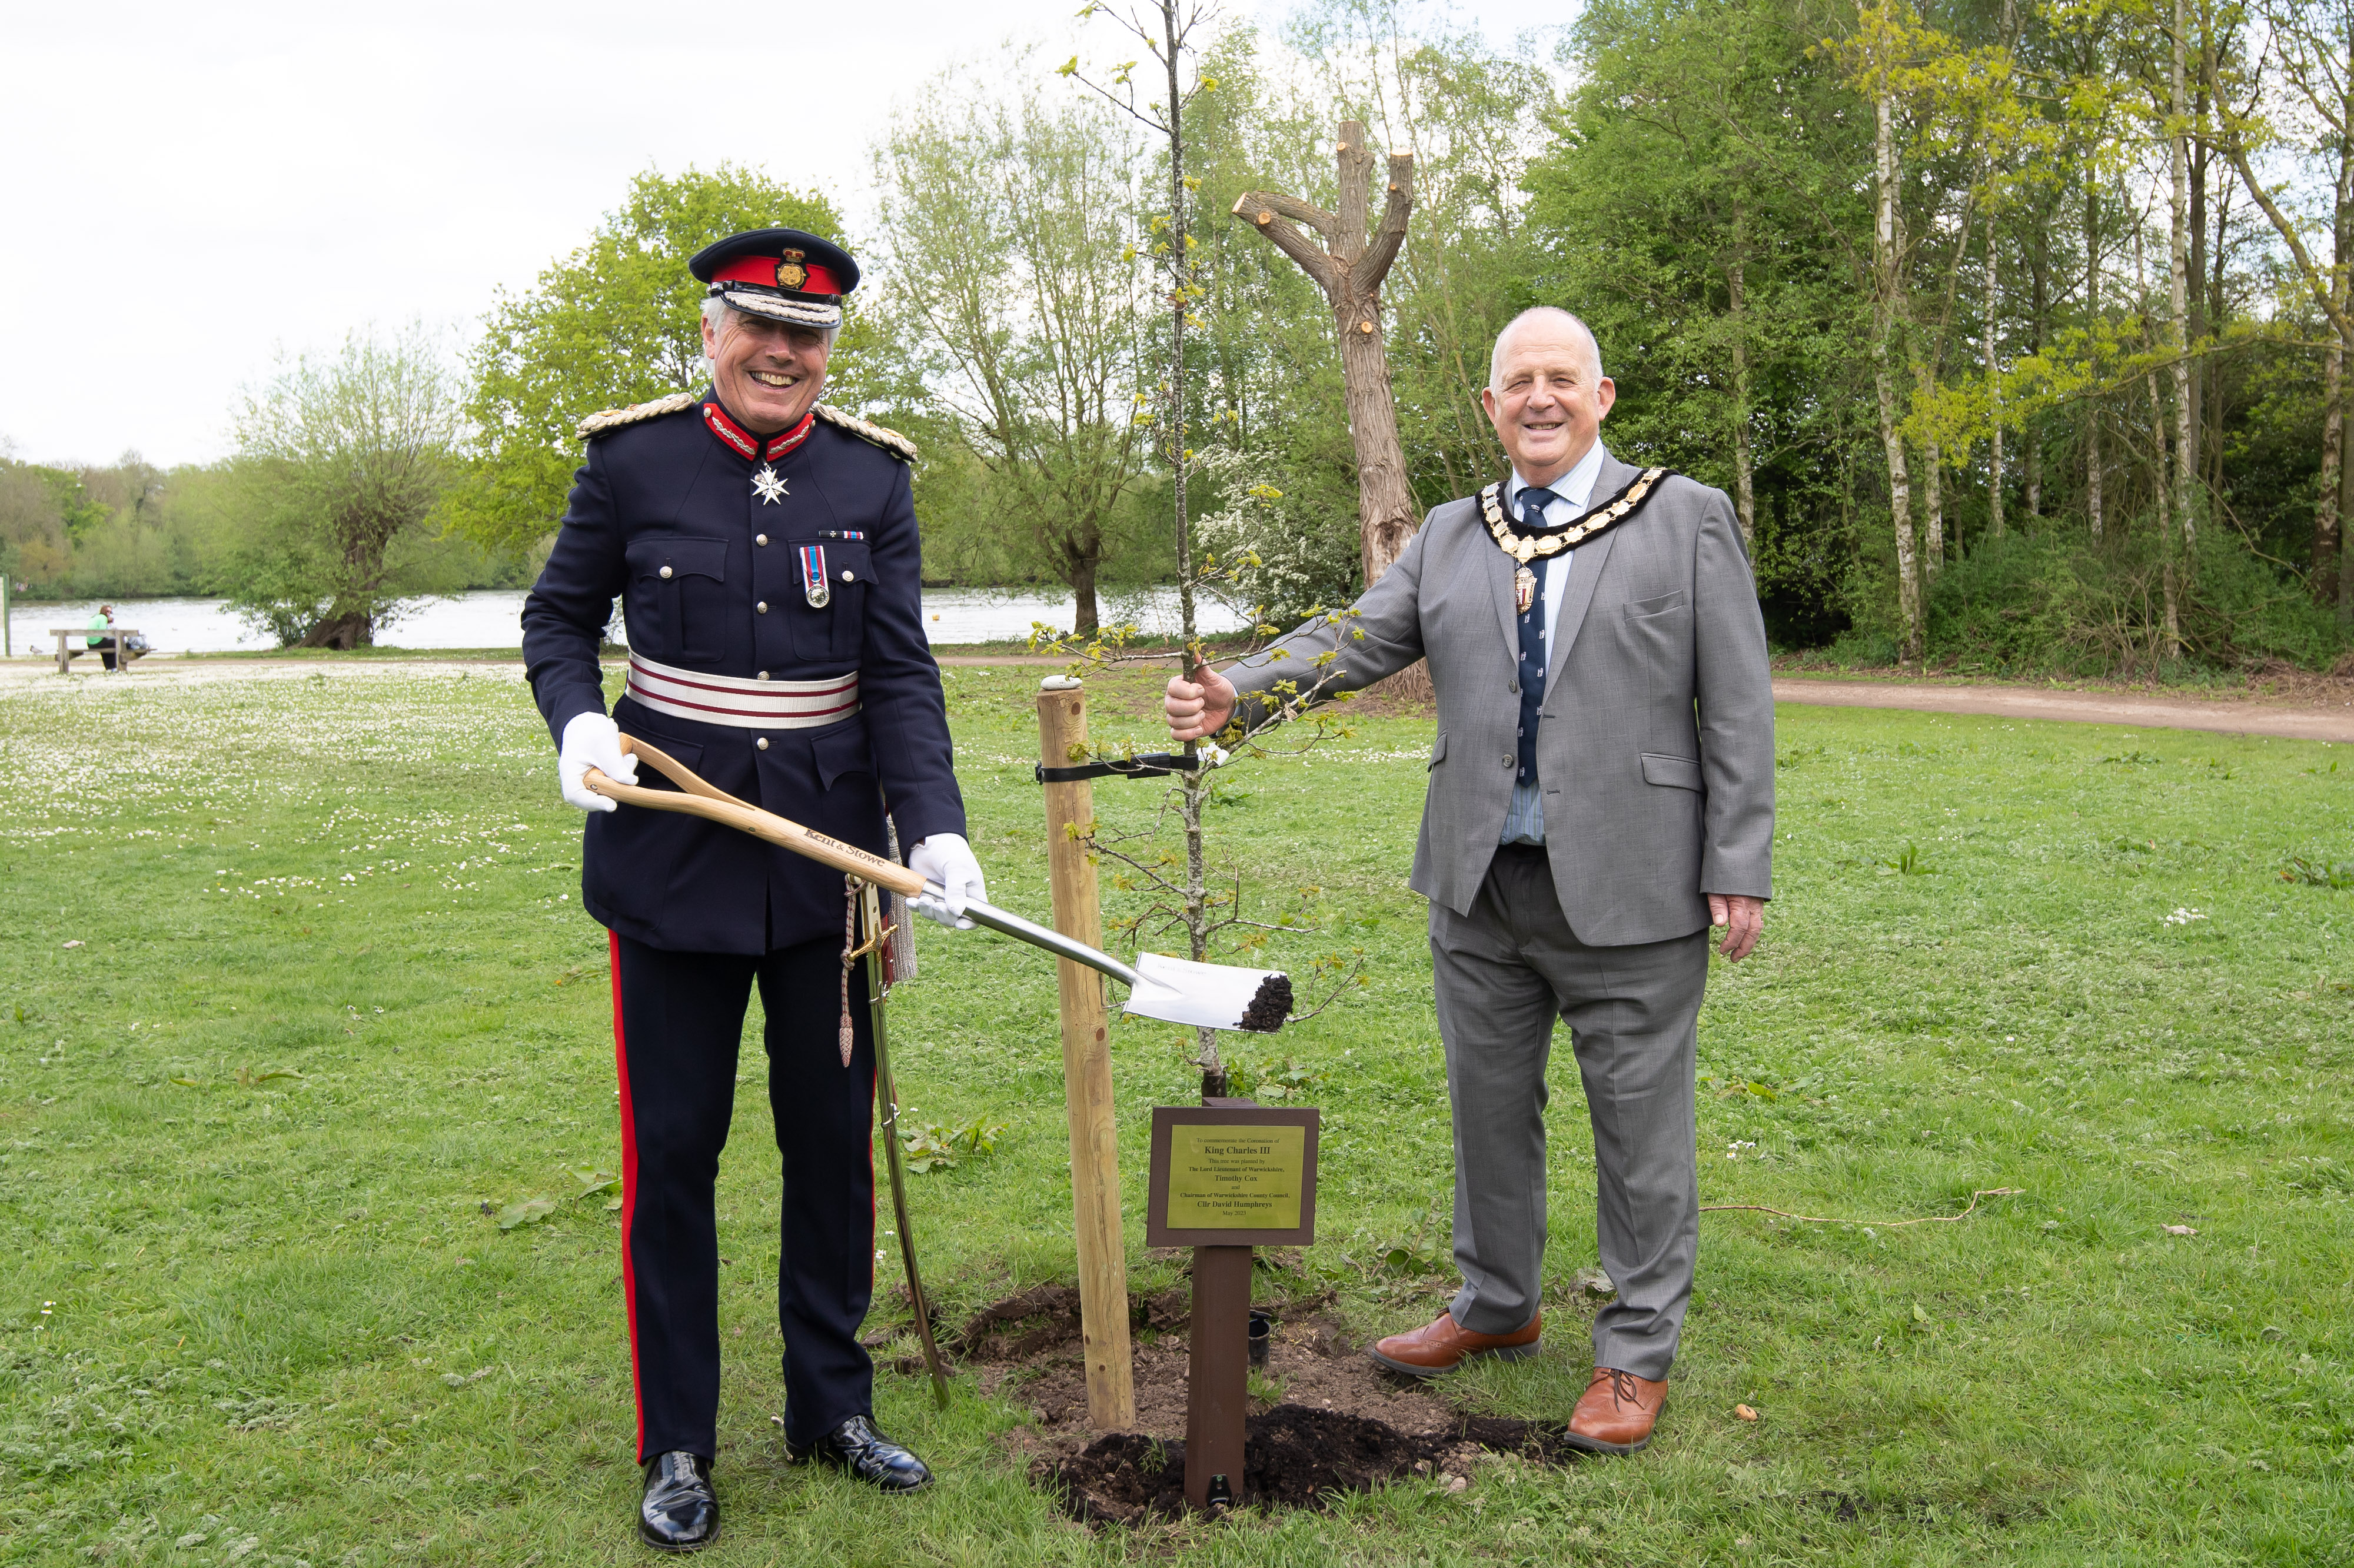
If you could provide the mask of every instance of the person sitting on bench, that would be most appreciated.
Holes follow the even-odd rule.
[[[95,634],[86,639],[89,649],[101,652],[103,668],[108,671],[116,670],[117,642],[111,634],[114,613],[112,605],[102,604],[88,625]]]

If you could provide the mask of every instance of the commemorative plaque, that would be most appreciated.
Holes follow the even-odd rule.
[[[1154,1107],[1146,1227],[1148,1245],[1193,1249],[1185,1489],[1190,1506],[1214,1510],[1243,1503],[1253,1248],[1313,1243],[1320,1112],[1314,1108],[1265,1107],[1246,1099],[1222,1099],[1199,1106]]]
[[[1319,1111],[1313,1108],[1265,1107],[1242,1100],[1204,1106],[1154,1107],[1150,1152],[1147,1242],[1152,1246],[1304,1246],[1313,1242]]]

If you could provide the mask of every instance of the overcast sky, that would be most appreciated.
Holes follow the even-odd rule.
[[[1075,35],[1076,0],[1017,0],[689,8],[638,0],[413,0],[378,7],[239,0],[226,5],[0,0],[0,185],[9,211],[0,275],[0,452],[39,461],[110,461],[129,448],[163,465],[222,456],[238,389],[268,375],[275,350],[332,349],[351,327],[418,319],[460,333],[481,317],[497,287],[521,288],[584,238],[639,170],[744,161],[792,185],[822,187],[855,217],[866,207],[867,148],[889,114],[943,66],[1020,33],[1117,60],[1120,37],[1102,19]],[[1571,0],[1462,0],[1455,14],[1499,39],[1568,19]],[[1288,0],[1235,1],[1270,25],[1288,12]]]

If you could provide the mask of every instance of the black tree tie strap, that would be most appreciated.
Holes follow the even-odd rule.
[[[1034,767],[1035,780],[1040,784],[1072,783],[1109,777],[1150,778],[1193,771],[1202,765],[1198,758],[1189,758],[1180,754],[1147,754],[1125,758],[1110,759],[1061,768],[1050,768],[1041,764]]]

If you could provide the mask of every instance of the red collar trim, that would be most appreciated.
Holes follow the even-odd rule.
[[[769,439],[766,443],[735,421],[716,400],[703,402],[701,408],[707,427],[713,434],[748,461],[764,458],[770,462],[784,456],[806,440],[815,424],[813,408],[794,429]]]

